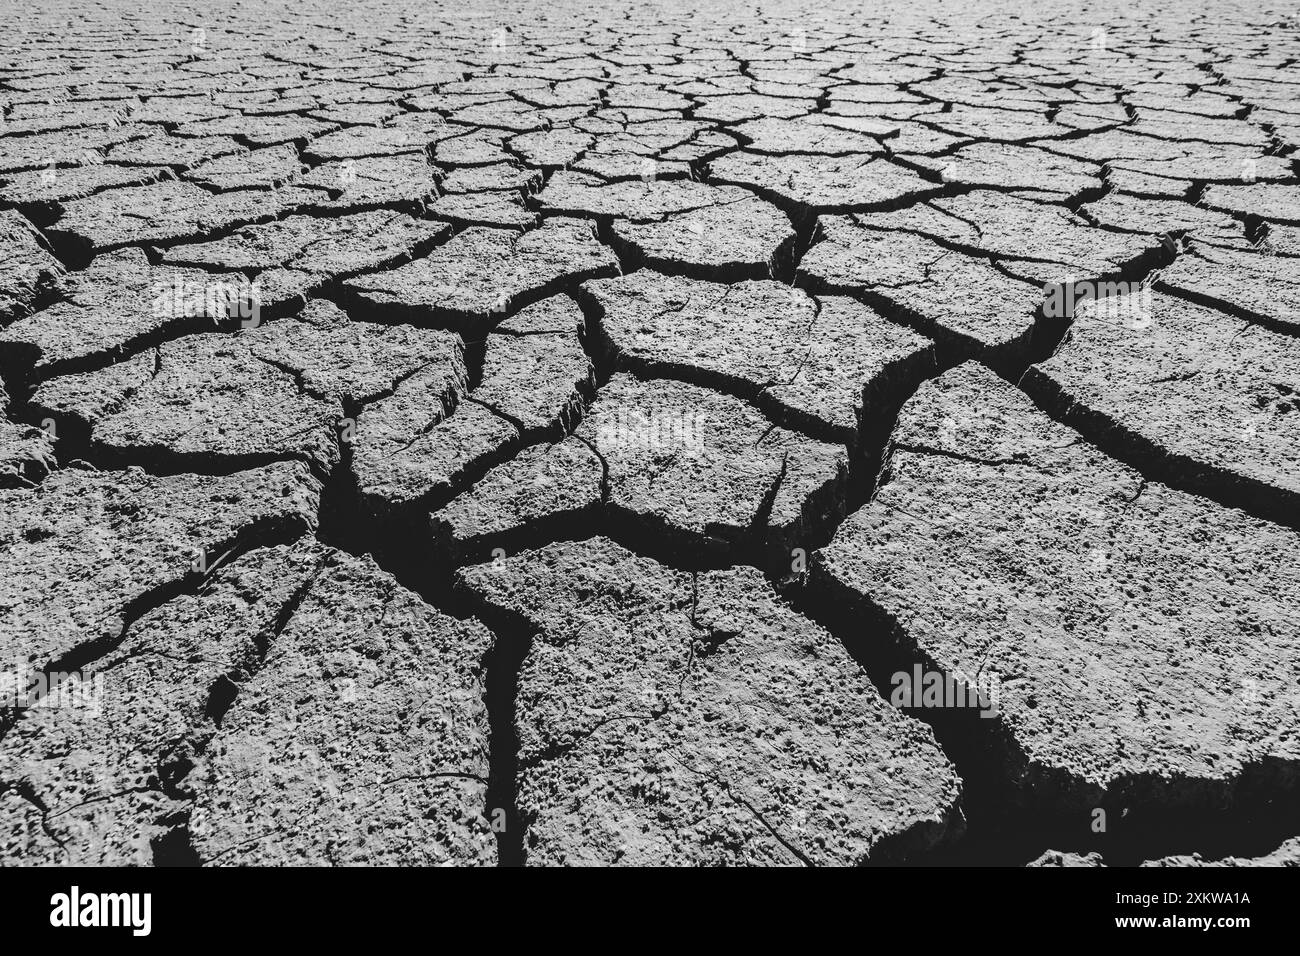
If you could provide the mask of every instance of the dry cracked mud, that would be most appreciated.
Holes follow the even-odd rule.
[[[14,0],[0,42],[0,865],[519,864],[790,865],[997,863],[1043,866],[1293,866],[1300,862],[1300,87],[1300,24],[1290,15],[1198,0],[1177,15],[1147,0],[1101,11],[1054,0],[1008,14],[995,4],[679,3],[669,5],[381,2],[211,5]]]

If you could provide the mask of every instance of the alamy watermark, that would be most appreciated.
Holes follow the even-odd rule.
[[[156,317],[210,317],[215,324],[223,318],[238,318],[244,328],[255,328],[260,324],[261,295],[258,283],[238,273],[204,282],[174,276],[170,282],[155,282],[152,288],[152,314]]]
[[[7,709],[22,710],[33,708],[74,709],[97,715],[104,712],[104,677],[103,673],[89,674],[79,670],[60,672],[34,670],[21,663],[11,670],[0,671],[0,711]]]
[[[958,668],[948,672],[924,669],[918,662],[910,671],[897,671],[891,677],[891,704],[900,708],[958,708],[976,710],[981,718],[995,717],[999,714],[1000,680],[996,673],[982,670],[971,677]]]
[[[1081,307],[1090,303],[1097,303],[1087,311],[1095,317],[1124,322],[1131,328],[1143,329],[1154,323],[1153,293],[1150,285],[1135,281],[1115,281],[1075,280],[1067,276],[1063,281],[1045,284],[1044,289],[1045,299],[1043,308],[1045,317],[1073,319]]]
[[[620,410],[602,420],[597,431],[597,445],[602,448],[639,449],[659,451],[682,450],[698,451],[704,449],[707,420],[702,412],[670,410],[647,412]]]

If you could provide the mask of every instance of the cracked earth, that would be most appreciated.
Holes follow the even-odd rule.
[[[1300,24],[1294,13],[1216,4],[892,4],[597,3],[249,2],[229,12],[196,4],[12,0],[0,52],[0,864],[773,864],[1300,865]]]

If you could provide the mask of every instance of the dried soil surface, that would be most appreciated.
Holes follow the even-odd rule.
[[[0,864],[775,864],[1300,865],[1300,26],[1291,12],[1213,2],[997,5],[993,3],[572,3],[256,0],[226,14],[204,3],[12,1],[0,41]]]

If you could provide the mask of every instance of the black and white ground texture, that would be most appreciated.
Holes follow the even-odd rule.
[[[432,0],[181,2],[2,0],[0,52],[0,864],[778,864],[1297,865],[1300,857],[1300,17],[1290,5],[1142,0],[1120,4],[673,0],[653,3]]]

